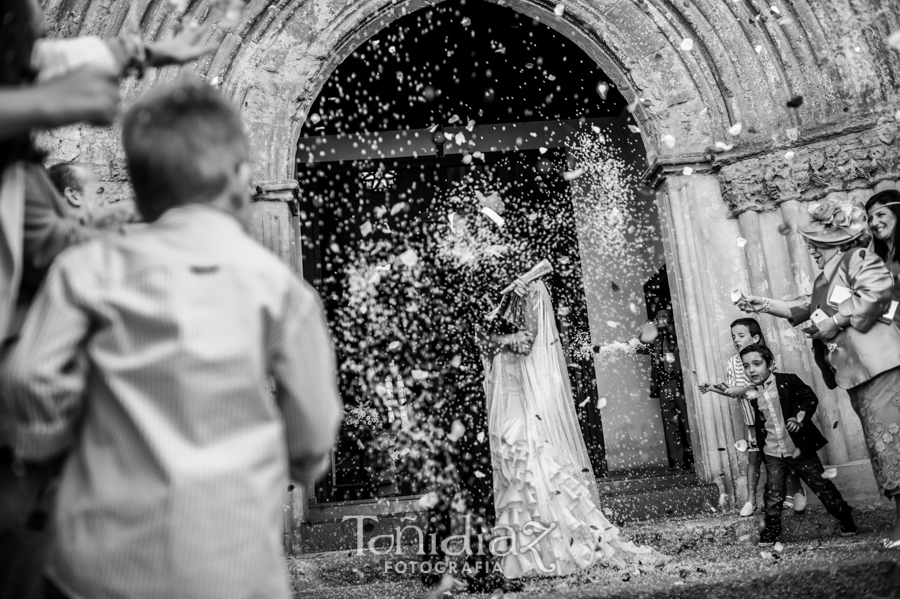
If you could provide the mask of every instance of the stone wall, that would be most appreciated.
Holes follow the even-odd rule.
[[[535,18],[573,40],[607,73],[630,103],[653,167],[648,175],[657,182],[680,339],[685,343],[686,384],[699,472],[707,481],[719,483],[724,501],[731,502],[742,496],[743,462],[729,447],[742,435],[736,408],[695,391],[697,382],[721,379],[731,348],[727,324],[738,315],[727,295],[736,285],[779,298],[808,291],[815,272],[797,234],[780,235],[779,224],[796,224],[803,203],[835,190],[860,196],[898,179],[898,125],[894,115],[900,107],[900,55],[884,41],[900,24],[900,3],[878,0],[785,0],[730,2],[719,0],[567,0],[562,17],[554,14],[555,3],[544,0],[490,0]],[[270,248],[289,262],[294,241],[289,230],[288,187],[278,183],[294,178],[295,144],[307,112],[329,75],[358,45],[399,17],[436,2],[421,0],[250,0],[240,23],[233,31],[211,30],[208,38],[222,42],[217,53],[183,69],[218,86],[239,106],[252,143],[255,181],[264,185],[265,202],[258,203],[254,231]],[[139,28],[147,40],[170,34],[173,23],[160,0],[47,0],[45,4],[51,36],[97,35],[110,37]],[[117,198],[128,194],[117,130],[76,127],[41,136],[54,158],[87,162],[100,172]],[[858,424],[844,397],[823,392],[819,422],[831,442],[824,455],[832,463],[859,463],[865,456]],[[765,319],[765,333],[783,354],[782,367],[814,379],[816,372],[803,340],[782,323]],[[144,81],[123,81],[125,103],[160,80],[172,80],[179,68],[150,73]],[[202,21],[208,17],[208,1],[190,2],[192,14]],[[836,417],[846,426],[828,428]],[[665,134],[675,143],[660,143]]]

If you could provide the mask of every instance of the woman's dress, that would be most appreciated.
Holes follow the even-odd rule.
[[[549,293],[543,283],[539,281],[531,285],[531,292],[525,303],[526,326],[535,336],[532,352],[526,356],[504,351],[495,356],[487,372],[486,385],[496,516],[494,539],[506,537],[502,547],[492,547],[501,560],[504,575],[509,578],[532,576],[564,576],[599,563],[623,564],[654,559],[652,550],[618,538],[618,529],[609,522],[601,511],[596,482],[580,430],[565,364],[553,316]]]
[[[877,483],[887,498],[900,494],[900,368],[894,368],[853,389],[848,390],[852,406],[860,419],[863,429],[867,448]],[[900,301],[900,263],[893,261],[886,263],[894,282],[893,301]],[[893,323],[900,331],[900,308],[893,317]]]

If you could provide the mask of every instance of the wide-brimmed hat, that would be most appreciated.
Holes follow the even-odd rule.
[[[860,204],[833,194],[829,194],[822,201],[809,204],[807,211],[802,214],[796,229],[809,240],[826,245],[840,245],[856,239],[865,232],[867,225],[867,219],[865,210]]]

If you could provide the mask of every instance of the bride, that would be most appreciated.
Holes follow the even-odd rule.
[[[580,430],[565,362],[556,327],[549,293],[542,280],[526,283],[517,278],[514,295],[508,296],[519,309],[506,310],[507,317],[521,330],[514,334],[495,337],[495,354],[485,360],[485,381],[496,515],[492,548],[507,579],[534,576],[565,576],[600,563],[620,565],[651,557],[652,550],[617,538],[619,530],[605,518],[600,508],[598,489]]]

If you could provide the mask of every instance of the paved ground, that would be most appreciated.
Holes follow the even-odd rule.
[[[758,519],[729,515],[713,518],[673,520],[629,525],[622,532],[638,542],[652,545],[673,559],[664,564],[633,567],[626,570],[601,567],[564,579],[530,580],[517,599],[540,599],[554,597],[569,599],[610,598],[660,598],[664,597],[724,599],[746,597],[773,599],[900,597],[900,551],[886,552],[877,543],[892,526],[893,510],[882,504],[876,508],[856,509],[859,536],[844,539],[837,534],[836,522],[823,511],[785,518],[784,548],[781,552],[756,548]],[[355,556],[352,551],[295,557],[289,563],[296,598],[386,598],[397,599],[426,597],[428,592],[411,573],[399,574],[384,566],[389,562],[384,556]],[[444,597],[488,597],[455,590]],[[415,560],[415,555],[390,556],[390,562]],[[516,599],[511,593],[505,599]]]

